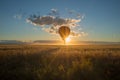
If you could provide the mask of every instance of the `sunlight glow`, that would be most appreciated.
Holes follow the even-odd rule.
[[[67,43],[71,41],[70,37],[68,37],[65,39],[66,43]]]

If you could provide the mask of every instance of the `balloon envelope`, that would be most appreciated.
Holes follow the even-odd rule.
[[[70,32],[70,28],[66,26],[61,26],[59,29],[59,33],[61,37],[64,41],[65,43],[65,39],[69,36]]]

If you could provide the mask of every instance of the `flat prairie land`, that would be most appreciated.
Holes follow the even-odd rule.
[[[120,45],[0,45],[0,80],[120,80]]]

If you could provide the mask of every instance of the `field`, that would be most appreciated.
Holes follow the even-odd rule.
[[[0,80],[120,80],[120,45],[80,45],[76,46],[70,45],[72,46],[65,45],[67,46],[61,45],[0,45]]]

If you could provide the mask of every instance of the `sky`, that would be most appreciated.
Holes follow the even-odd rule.
[[[61,39],[59,35],[60,34],[52,34],[47,30],[46,32],[46,29],[50,28],[51,25],[44,25],[44,26],[39,23],[37,26],[34,20],[33,22],[34,19],[31,19],[31,14],[33,18],[34,15],[38,16],[36,17],[42,16],[40,17],[56,16],[55,14],[53,15],[47,15],[50,13],[55,11],[55,13],[59,13],[57,15],[58,19],[69,20],[67,19],[71,20],[69,22],[80,20],[74,24],[76,25],[73,31],[76,32],[79,30],[79,32],[80,36],[73,36],[72,38],[73,40],[86,41],[99,41],[116,42],[120,42],[120,0],[0,0],[0,40],[21,40],[25,41],[30,40],[59,40]],[[81,18],[77,18],[78,16],[76,17],[77,14],[79,14]],[[57,19],[55,18],[54,18],[55,20]]]

